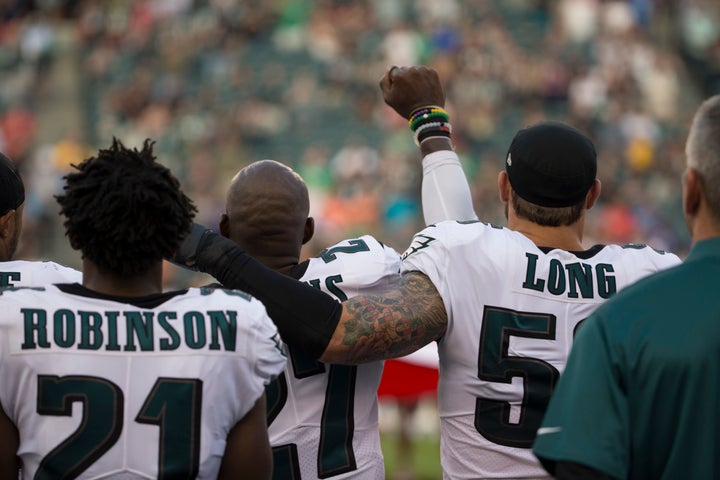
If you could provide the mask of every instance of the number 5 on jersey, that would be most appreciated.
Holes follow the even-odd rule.
[[[521,312],[486,305],[482,321],[479,350],[478,377],[482,380],[490,382],[512,383],[513,377],[522,377],[524,389],[518,423],[510,422],[510,403],[504,400],[487,398],[477,398],[475,412],[475,426],[478,432],[493,443],[512,447],[531,448],[551,395],[559,378],[559,372],[554,366],[538,358],[509,356],[510,336],[549,340],[554,340],[556,332],[556,316],[548,314]]]

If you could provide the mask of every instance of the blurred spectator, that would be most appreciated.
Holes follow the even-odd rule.
[[[720,84],[720,8],[715,0],[682,0],[668,4],[643,0],[473,1],[347,0],[263,0],[194,2],[190,0],[76,1],[59,10],[55,2],[24,2],[0,1],[0,148],[21,164],[43,164],[52,156],[44,145],[53,145],[69,163],[85,148],[117,136],[130,145],[154,137],[158,156],[184,181],[201,207],[200,218],[215,218],[222,199],[222,183],[249,162],[268,157],[290,164],[308,178],[320,238],[370,230],[401,251],[406,246],[409,234],[423,226],[419,208],[419,160],[403,132],[407,125],[386,112],[376,82],[389,65],[426,63],[438,69],[446,85],[456,144],[473,187],[475,206],[483,217],[505,222],[496,198],[496,172],[502,167],[505,146],[518,128],[544,117],[573,123],[594,138],[601,156],[600,175],[605,193],[590,219],[588,242],[613,237],[685,248],[675,169],[682,160],[683,133],[698,97]],[[53,73],[63,65],[81,87],[75,101],[82,112],[82,123],[57,126],[45,124],[43,113],[56,102],[49,82],[60,81]],[[33,217],[57,223],[51,189],[36,198]],[[47,185],[47,177],[61,172],[27,167],[30,182]],[[61,42],[67,29],[73,32],[68,46]],[[74,147],[64,135],[77,130]]]

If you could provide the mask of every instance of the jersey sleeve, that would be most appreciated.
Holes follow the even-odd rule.
[[[639,279],[648,275],[677,265],[681,263],[680,257],[672,253],[656,250],[646,245],[645,251],[647,260],[640,262],[635,270],[638,271]],[[643,268],[646,264],[648,267]]]
[[[302,280],[332,295],[340,301],[359,295],[371,295],[385,291],[390,284],[397,281],[400,269],[400,254],[392,248],[380,242],[369,234],[358,238],[344,240],[322,251],[316,258],[312,259],[307,271],[303,276]]]
[[[246,378],[228,380],[228,383],[238,383],[234,387],[238,395],[248,400],[240,404],[239,418],[243,417],[252,407],[257,400],[264,392],[266,386],[284,370],[286,363],[286,357],[283,353],[279,334],[276,327],[268,316],[262,303],[255,299],[251,299],[249,307],[245,309],[247,315],[243,327],[238,326],[238,333],[243,340],[244,347],[241,351],[246,352],[236,360],[246,364],[238,367],[237,373]]]
[[[47,265],[47,269],[52,271],[54,275],[58,277],[58,279],[52,283],[82,283],[82,272],[76,270],[53,262],[43,262]]]
[[[34,261],[16,260],[7,262],[0,262],[0,284],[3,286],[22,286],[45,285],[55,283],[82,283],[82,274],[81,272],[54,262],[44,261]]]
[[[285,366],[286,358],[282,350],[280,336],[276,327],[267,314],[264,308],[260,302],[253,299],[252,303],[257,306],[255,315],[254,330],[256,342],[255,345],[255,375],[262,389],[283,371]]]
[[[462,167],[460,160],[455,152],[450,150],[444,150],[430,153],[422,159],[423,175],[421,193],[423,214],[427,226],[446,220],[477,220],[473,207],[472,198],[468,182]]]
[[[629,409],[625,392],[622,365],[622,349],[611,344],[601,319],[596,313],[587,319],[579,330],[571,351],[566,368],[551,399],[542,424],[537,433],[533,451],[547,469],[553,473],[555,462],[561,461],[578,463],[598,470],[617,478],[625,478],[629,463],[630,440]]]
[[[447,282],[447,264],[448,260],[446,243],[447,239],[442,226],[456,222],[443,222],[437,225],[430,226],[415,235],[411,244],[402,255],[401,274],[411,271],[418,271],[426,275],[437,289],[441,296],[448,314],[452,311],[450,303],[449,286]]]

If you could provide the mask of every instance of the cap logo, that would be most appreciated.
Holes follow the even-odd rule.
[[[511,155],[509,152],[506,162],[508,166],[512,166],[512,162]]]

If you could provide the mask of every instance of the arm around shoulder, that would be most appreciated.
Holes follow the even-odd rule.
[[[342,315],[328,346],[320,359],[325,363],[356,364],[399,357],[412,353],[432,341],[440,339],[447,329],[447,314],[443,300],[434,285],[426,275],[416,271],[411,271],[402,275],[394,286],[381,295],[352,297],[343,303]]]
[[[248,293],[262,302],[285,342],[292,347],[302,350],[317,359],[325,349],[337,325],[342,307],[335,299],[321,291],[275,271],[260,263],[245,252],[231,240],[196,224],[192,232],[184,242],[173,261],[182,266],[188,266],[213,276],[226,288],[238,289]],[[295,307],[303,304],[303,308]]]

